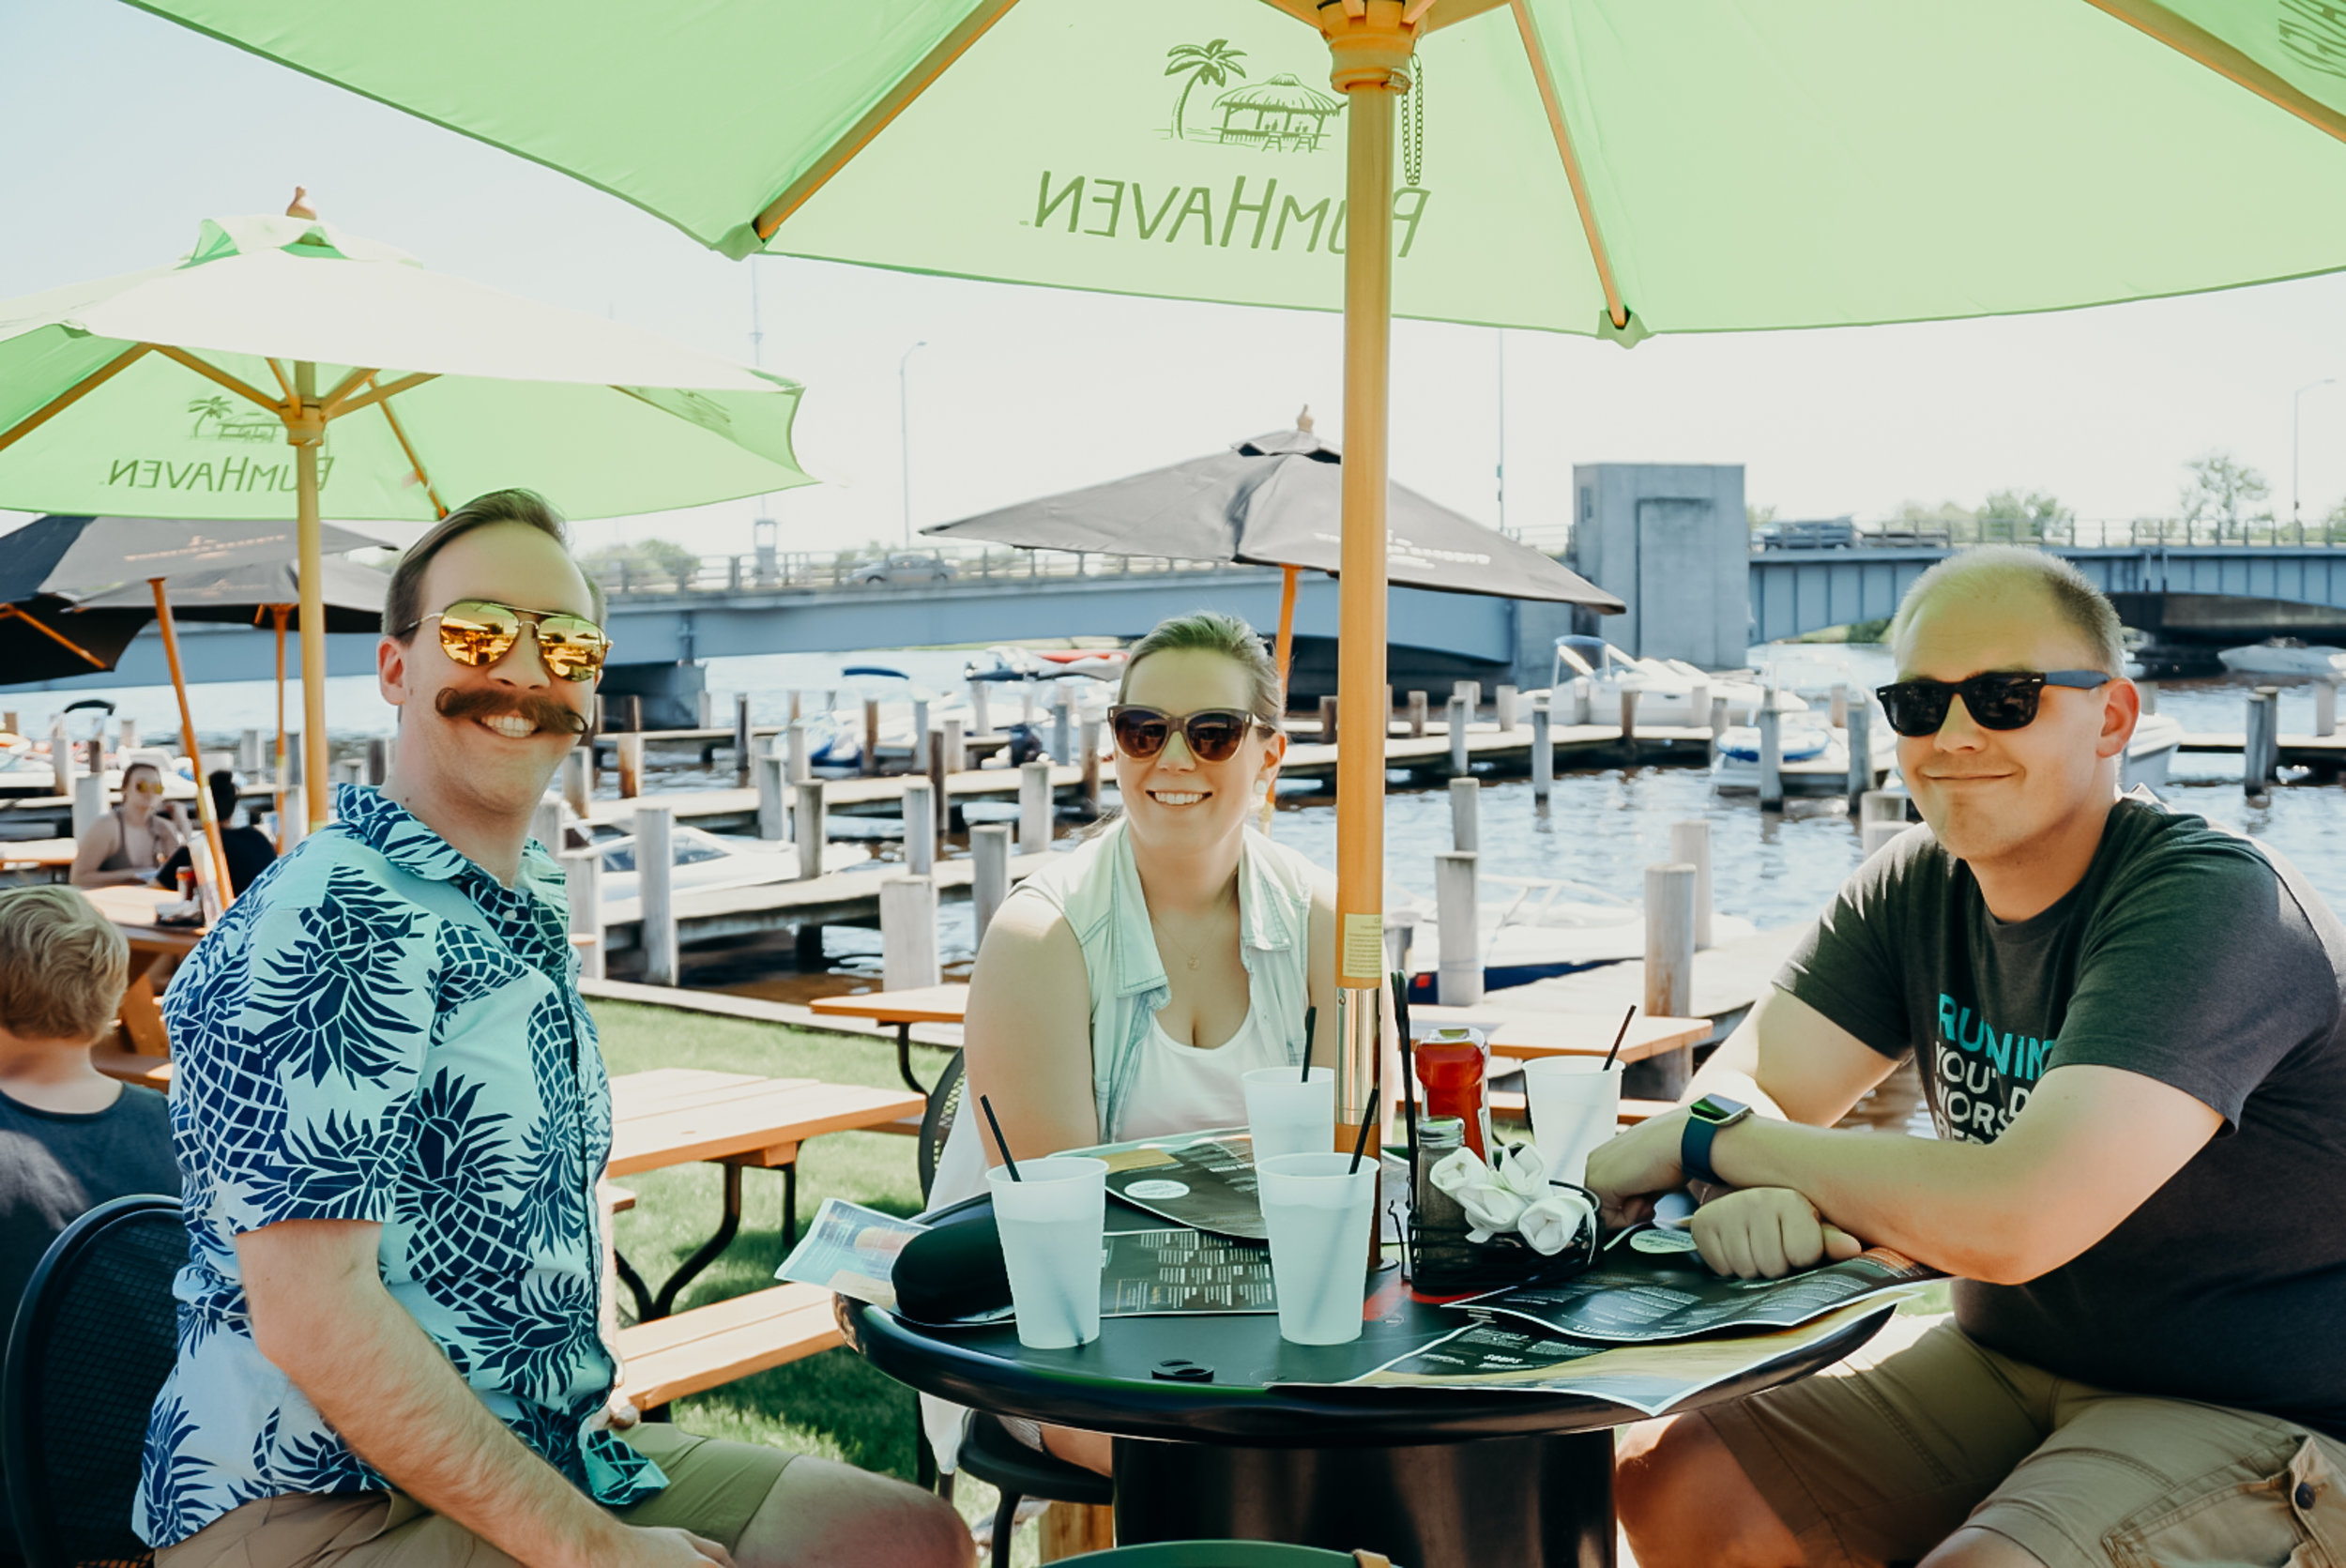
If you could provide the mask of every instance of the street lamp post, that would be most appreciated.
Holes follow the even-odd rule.
[[[2302,396],[2304,392],[2318,387],[2334,384],[2338,378],[2328,376],[2298,388],[2293,397],[2293,448],[2292,490],[2293,523],[2298,544],[2304,543],[2299,489],[2299,460]]]
[[[927,345],[924,340],[912,344],[900,358],[900,449],[904,541],[908,550],[912,540],[909,499],[908,365],[911,355]]]

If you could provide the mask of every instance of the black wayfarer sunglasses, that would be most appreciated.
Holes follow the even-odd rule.
[[[2048,672],[1986,672],[1954,683],[1918,677],[1876,688],[1892,728],[1902,737],[1920,738],[1936,735],[1944,724],[1953,699],[1959,694],[1972,720],[1982,728],[1997,731],[2018,730],[2030,724],[2037,716],[2042,690],[2049,685],[2085,690],[2100,688],[2116,677],[2096,670],[2060,670]]]
[[[1160,753],[1177,727],[1191,753],[1201,761],[1216,763],[1230,759],[1258,722],[1252,714],[1241,709],[1205,709],[1176,717],[1149,707],[1120,705],[1108,709],[1110,727],[1118,749],[1136,760],[1151,759]]]

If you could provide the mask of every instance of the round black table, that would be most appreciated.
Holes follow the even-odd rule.
[[[1506,1391],[1272,1385],[1287,1378],[1333,1382],[1367,1372],[1467,1322],[1464,1314],[1411,1302],[1387,1271],[1382,1311],[1353,1345],[1308,1347],[1281,1340],[1275,1314],[1104,1317],[1099,1340],[1069,1350],[1026,1349],[1011,1326],[935,1331],[842,1297],[839,1317],[849,1342],[878,1369],[908,1386],[978,1409],[1150,1440],[1115,1444],[1117,1538],[1120,1544],[1220,1538],[1273,1540],[1348,1551],[1366,1546],[1409,1568],[1609,1568],[1614,1560],[1611,1428],[1643,1418],[1629,1408],[1587,1397]],[[1681,1409],[1730,1401],[1816,1372],[1860,1347],[1883,1322],[1877,1315],[1802,1352],[1705,1391]],[[1157,1374],[1169,1362],[1191,1362],[1211,1370],[1211,1382],[1169,1379]]]

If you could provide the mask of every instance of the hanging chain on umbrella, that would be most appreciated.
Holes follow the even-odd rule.
[[[1425,61],[1421,55],[1412,60],[1409,109],[1401,118],[1401,152],[1404,181],[1407,188],[1421,188],[1424,145],[1425,83]]]

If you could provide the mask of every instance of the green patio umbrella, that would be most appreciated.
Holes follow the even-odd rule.
[[[2346,16],[2308,0],[1965,0],[1959,6],[1825,0],[850,0],[662,8],[578,0],[553,28],[537,7],[419,0],[395,7],[318,7],[306,0],[129,0],[133,4],[571,174],[661,216],[710,246],[1087,289],[1346,312],[1341,731],[1376,734],[1385,646],[1383,546],[1391,314],[1600,334],[1628,343],[1648,333],[1846,325],[2053,309],[2220,287],[2346,267]],[[1354,1105],[1380,963],[1382,761],[1357,748],[1338,778],[1339,978],[1350,1001],[1338,1099]]]
[[[0,303],[0,508],[200,520],[295,519],[298,525],[307,778],[326,777],[325,617],[319,593],[321,518],[428,521],[480,491],[517,485],[537,489],[574,514],[605,516],[701,504],[808,483],[789,443],[799,385],[602,318],[548,307],[426,270],[409,255],[318,221],[297,199],[288,216],[206,220],[189,254],[168,266]],[[327,792],[315,789],[310,813],[322,821]]]

